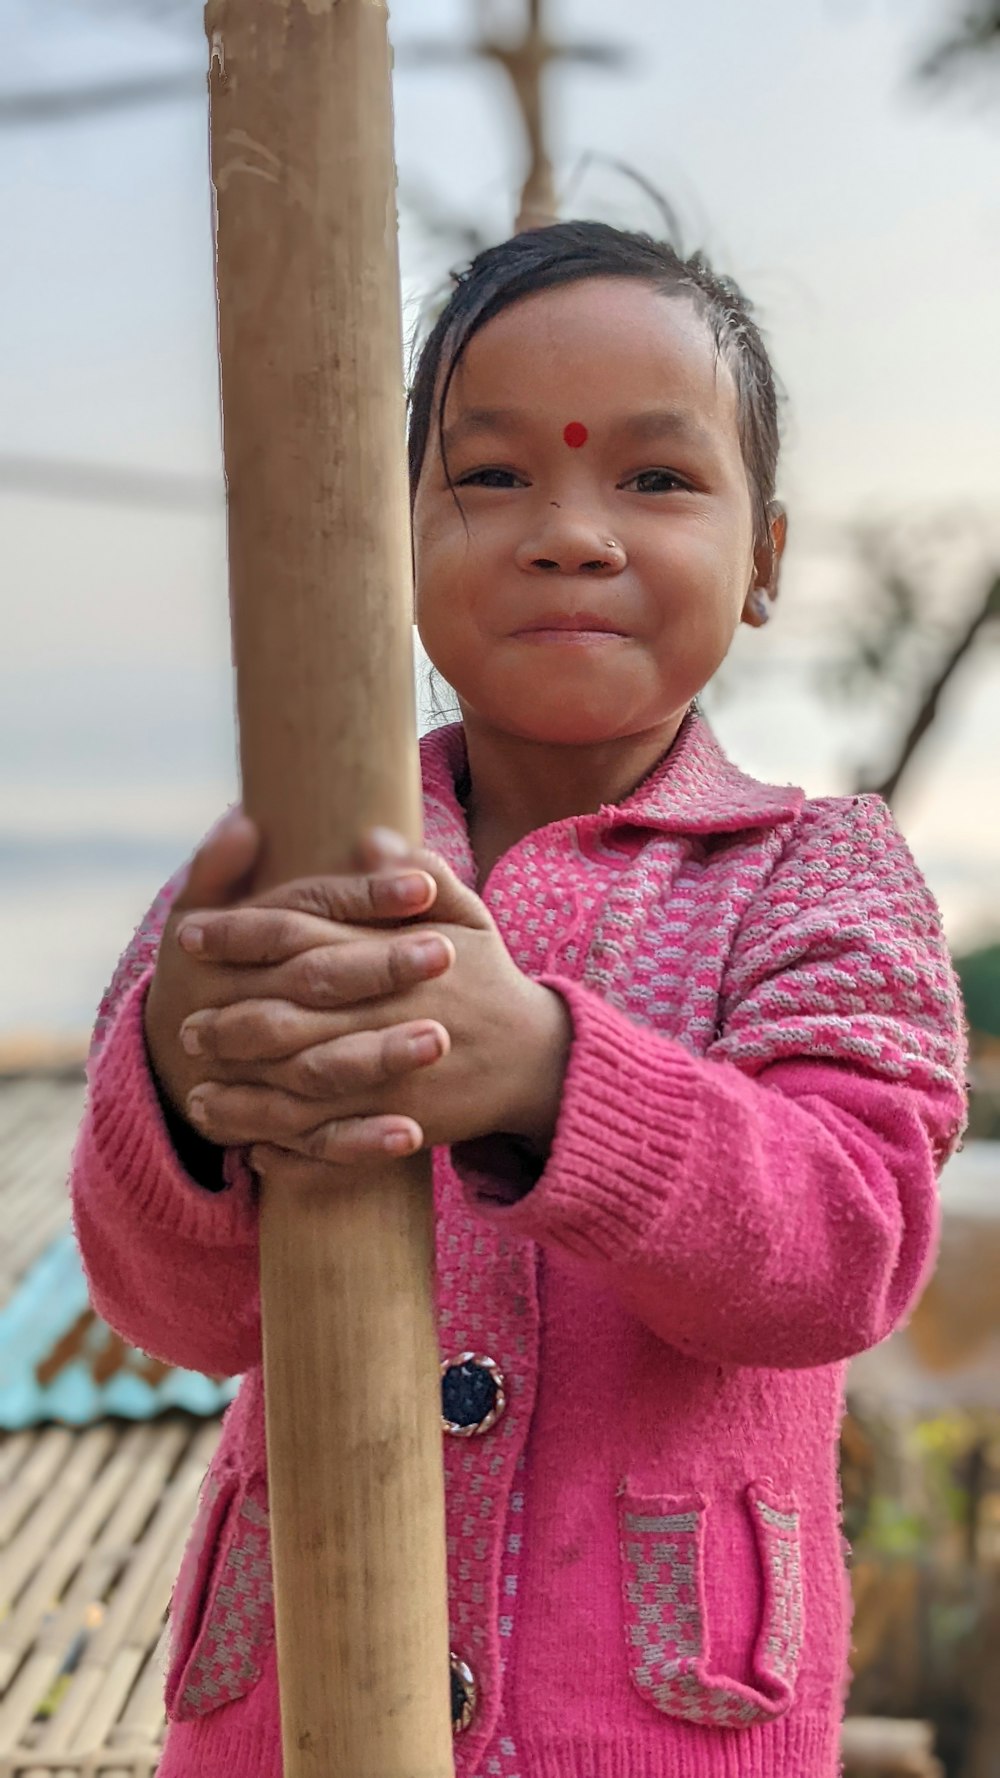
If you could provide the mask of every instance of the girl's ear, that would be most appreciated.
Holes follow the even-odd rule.
[[[752,627],[763,628],[770,616],[770,606],[777,600],[779,589],[780,567],[787,539],[788,522],[785,508],[777,501],[771,501],[767,507],[768,527],[767,536],[755,546],[753,562],[754,571],[752,583],[746,598],[741,620]]]

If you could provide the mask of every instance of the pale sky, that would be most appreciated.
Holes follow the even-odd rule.
[[[847,788],[850,764],[878,737],[881,708],[834,719],[816,696],[810,670],[835,644],[851,585],[835,542],[841,525],[873,511],[934,526],[950,512],[966,515],[962,546],[939,551],[942,608],[961,610],[989,561],[1000,559],[1000,328],[1000,88],[992,112],[956,98],[929,101],[907,78],[944,0],[701,0],[697,7],[668,0],[552,0],[561,35],[619,42],[636,56],[627,73],[566,70],[552,80],[555,150],[571,211],[656,228],[656,214],[622,175],[582,163],[587,154],[625,160],[670,197],[689,239],[740,279],[759,307],[789,399],[782,489],[791,508],[793,540],[781,614],[756,654],[746,648],[716,721],[723,739],[746,767],[819,793]],[[233,787],[222,505],[164,512],[4,492],[0,464],[0,836],[101,827],[174,835],[185,850]],[[217,478],[219,456],[205,108],[197,98],[58,126],[0,131],[0,451]],[[996,804],[1000,673],[995,652],[965,670],[948,701],[940,735],[899,814],[959,939],[987,926],[997,899],[1000,838],[985,809]],[[396,84],[398,158],[403,186],[431,189],[446,208],[475,215],[494,236],[510,226],[519,159],[507,95],[495,70],[420,71],[401,65]],[[202,55],[197,6],[189,30],[129,24],[124,0],[6,0],[3,90],[193,65]],[[416,36],[458,41],[476,10],[467,0],[397,0],[391,12],[399,49]],[[441,281],[442,254],[403,227],[404,282],[411,302]]]

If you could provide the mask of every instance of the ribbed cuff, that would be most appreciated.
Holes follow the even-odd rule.
[[[620,1263],[645,1248],[651,1224],[670,1212],[672,1193],[684,1170],[694,1131],[701,1080],[696,1063],[679,1045],[635,1022],[576,981],[545,975],[538,981],[562,995],[569,1009],[573,1030],[557,1124],[549,1155],[537,1183],[516,1202],[504,1204],[504,1183],[453,1157],[453,1163],[476,1210],[515,1235],[560,1246],[588,1260]]]
[[[226,1157],[225,1172],[231,1188],[221,1192],[206,1191],[186,1171],[172,1145],[149,1064],[144,1033],[144,1007],[153,971],[147,972],[126,995],[108,1033],[90,1076],[88,1116],[82,1138],[84,1167],[88,1141],[104,1184],[93,1183],[104,1197],[111,1191],[145,1219],[180,1237],[212,1246],[249,1245],[257,1241],[257,1214],[251,1175],[235,1154]]]

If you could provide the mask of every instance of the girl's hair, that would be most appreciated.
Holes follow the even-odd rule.
[[[689,298],[711,331],[717,351],[729,367],[737,388],[739,436],[753,502],[755,540],[765,542],[769,531],[769,506],[774,496],[779,446],[778,403],[774,372],[750,303],[733,281],[714,272],[699,252],[686,259],[671,245],[643,233],[622,231],[598,221],[570,221],[523,233],[479,253],[466,270],[454,275],[451,295],[422,346],[410,388],[409,459],[411,493],[415,493],[436,414],[439,440],[450,383],[470,342],[488,321],[516,302],[543,290],[592,278],[622,277],[642,280],[667,296]]]

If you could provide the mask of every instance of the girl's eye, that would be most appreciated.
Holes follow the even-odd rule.
[[[676,490],[686,490],[687,484],[676,473],[663,469],[650,469],[639,473],[623,485],[641,494],[657,494],[666,493]]]
[[[524,480],[511,470],[488,466],[467,473],[456,478],[455,485],[459,487],[474,486],[495,489],[506,489],[526,486]]]

